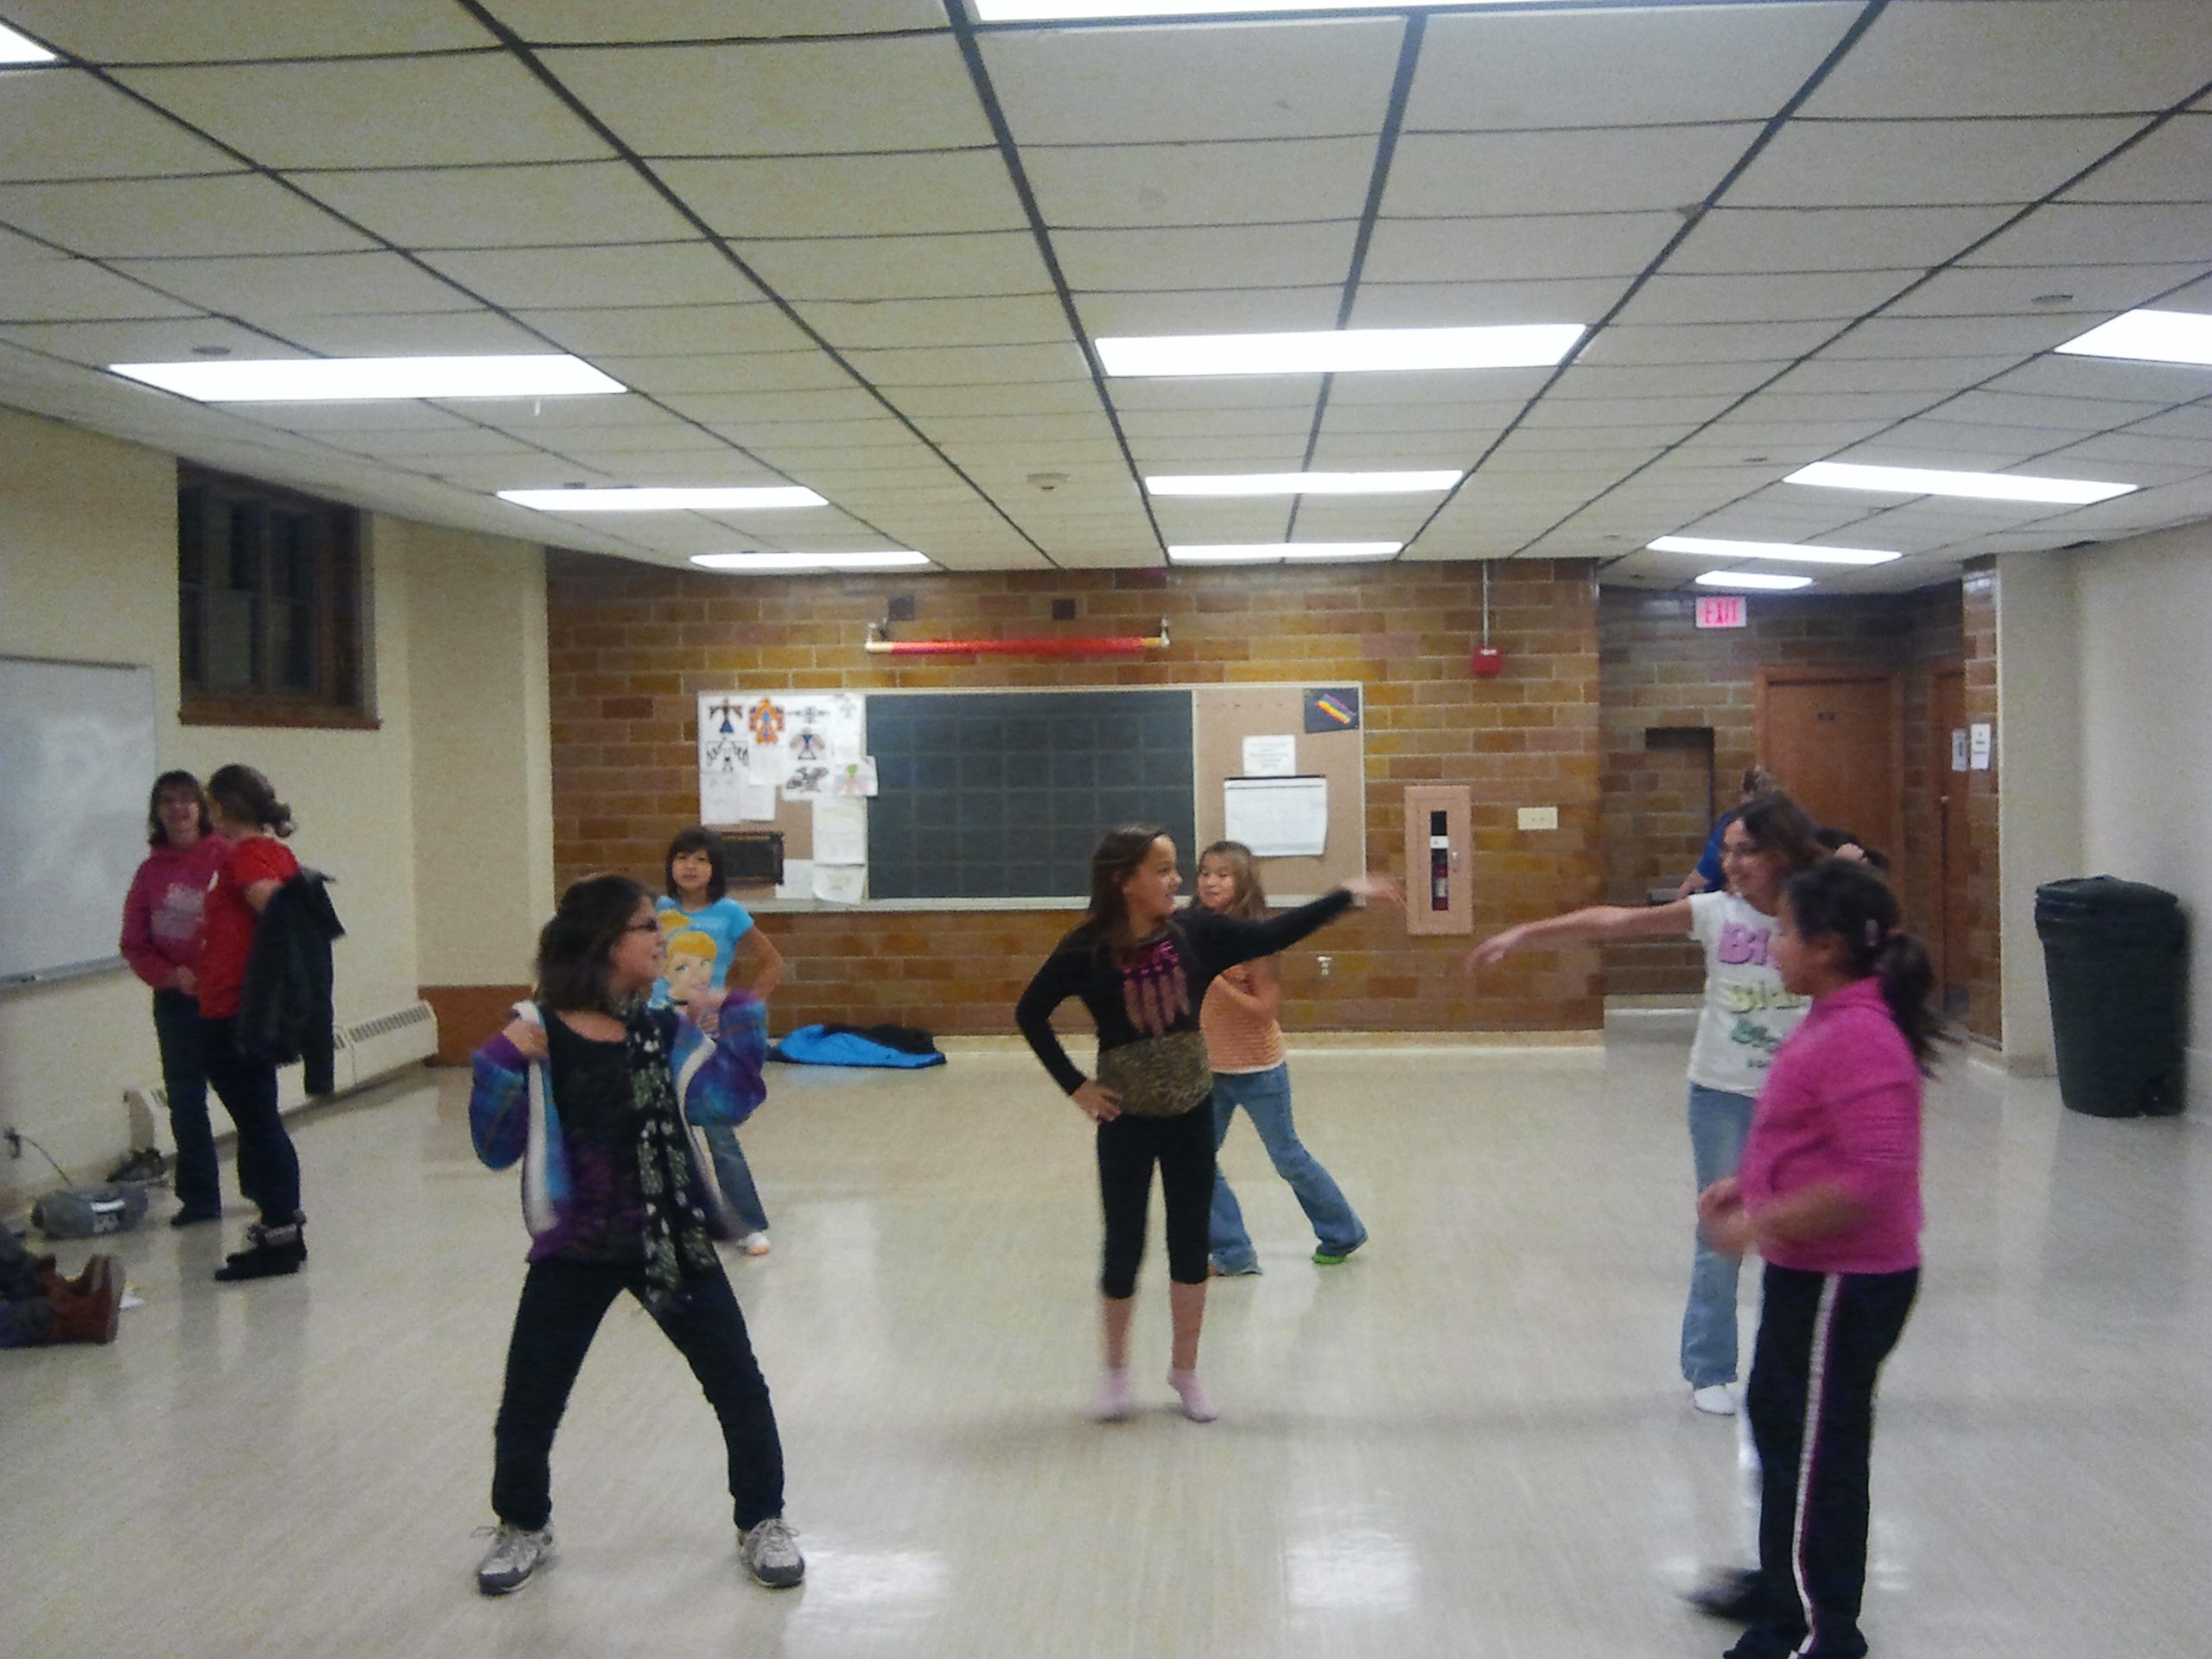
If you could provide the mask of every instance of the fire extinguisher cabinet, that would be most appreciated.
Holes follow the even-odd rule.
[[[1407,921],[1409,934],[1470,934],[1472,931],[1471,884],[1471,791],[1465,785],[1421,785],[1407,787],[1405,801]]]

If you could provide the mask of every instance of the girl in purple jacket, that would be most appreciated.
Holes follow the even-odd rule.
[[[1762,1468],[1758,1569],[1694,1598],[1707,1611],[1749,1624],[1728,1659],[1859,1659],[1867,1648],[1858,1625],[1866,1573],[1869,1464],[1877,1374],[1903,1331],[1919,1274],[1922,1082],[1936,1049],[1937,1019],[1928,1004],[1934,977],[1924,950],[1900,931],[1896,898],[1865,867],[1829,861],[1789,883],[1770,948],[1785,988],[1814,1000],[1801,1025],[1783,1044],[1758,1098],[1738,1175],[1713,1184],[1699,1198],[1700,1221],[1713,1246],[1736,1255],[1755,1249],[1767,1264],[1746,1407]]]

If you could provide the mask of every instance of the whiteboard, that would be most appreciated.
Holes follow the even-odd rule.
[[[0,657],[0,988],[124,965],[118,950],[124,898],[146,853],[147,798],[158,769],[154,676],[149,667]]]

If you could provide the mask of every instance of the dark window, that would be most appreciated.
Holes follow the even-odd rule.
[[[372,726],[363,681],[363,624],[359,605],[360,515],[358,511],[241,478],[180,466],[178,491],[180,664],[183,720],[189,724]]]

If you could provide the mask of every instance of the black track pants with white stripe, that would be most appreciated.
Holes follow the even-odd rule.
[[[1917,1287],[1918,1269],[1883,1274],[1823,1274],[1769,1265],[1764,1268],[1761,1315],[1745,1402],[1762,1465],[1761,1573],[1770,1616],[1754,1626],[1738,1651],[1751,1656],[1803,1655],[1808,1659],[1857,1659],[1867,1650],[1858,1624],[1866,1575],[1869,1467],[1877,1374],[1902,1332]]]

